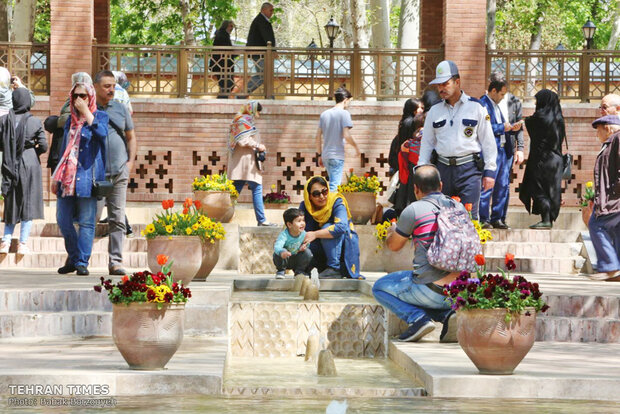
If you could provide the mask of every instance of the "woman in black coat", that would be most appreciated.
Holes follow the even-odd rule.
[[[558,96],[555,92],[544,89],[535,94],[536,102],[535,113],[530,117],[526,118],[525,123],[530,139],[530,149],[523,180],[519,189],[519,198],[524,204],[528,212],[541,215],[541,221],[529,227],[536,229],[544,229],[551,228],[553,222],[558,218],[561,201],[561,183],[563,168],[563,164],[561,148],[563,139],[566,139],[565,124]]]
[[[232,74],[235,59],[238,55],[230,55],[226,54],[222,55],[218,54],[213,54],[210,63],[210,68],[217,78],[220,89],[220,93],[217,98],[227,99],[234,86]],[[214,37],[213,46],[232,46],[230,35],[235,26],[233,20],[224,20],[219,28],[216,32]]]
[[[28,252],[27,243],[33,219],[44,219],[43,210],[43,197],[42,174],[39,156],[47,151],[47,142],[41,121],[30,114],[31,99],[29,91],[25,88],[19,88],[12,92],[13,108],[2,120],[0,124],[0,149],[3,153],[2,168],[2,181],[1,190],[4,197],[4,211],[3,220],[5,224],[4,235],[0,244],[0,254],[8,253],[13,231],[16,224],[21,222],[19,244],[17,254],[24,254]]]

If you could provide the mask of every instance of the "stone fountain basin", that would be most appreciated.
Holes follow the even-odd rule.
[[[295,292],[290,291],[293,285],[294,280],[257,279],[253,280],[235,280],[229,307],[229,355],[233,357],[292,357],[304,354],[308,337],[313,332],[318,332],[323,339],[325,348],[331,350],[335,357],[344,358],[385,358],[387,354],[388,335],[390,328],[388,312],[373,299],[371,292],[371,285],[364,281],[354,280],[322,280],[320,286],[320,296],[318,301],[305,301]]]

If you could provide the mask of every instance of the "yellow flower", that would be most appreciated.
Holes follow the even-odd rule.
[[[586,184],[587,189],[588,188],[592,188],[593,187],[593,183],[592,181],[588,181]]]
[[[186,230],[185,230],[187,235],[191,235],[192,233],[192,228],[188,227],[187,226]]]
[[[201,226],[197,223],[196,222],[193,226],[192,224],[192,230],[197,231],[200,227]]]
[[[169,225],[165,227],[167,233],[169,233],[169,234],[173,232],[173,226],[171,225]]]
[[[274,184],[272,184],[271,187],[272,190],[275,190],[276,189],[276,185]]]
[[[153,233],[155,230],[155,226],[151,223],[146,226],[145,231],[148,234]]]

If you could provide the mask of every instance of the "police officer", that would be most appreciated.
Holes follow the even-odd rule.
[[[421,143],[419,165],[435,163],[441,175],[443,185],[442,192],[449,196],[459,196],[463,204],[472,203],[472,217],[478,220],[478,208],[481,190],[481,177],[483,190],[494,188],[497,152],[495,140],[487,111],[477,100],[466,95],[460,88],[460,78],[456,64],[451,61],[441,61],[436,69],[436,78],[429,84],[436,84],[442,101],[431,108],[426,118]]]
[[[484,105],[488,112],[497,147],[497,165],[495,185],[492,190],[483,191],[480,198],[480,220],[483,228],[509,229],[506,219],[510,192],[510,174],[512,170],[513,158],[516,157],[516,165],[520,165],[524,158],[523,150],[524,146],[522,124],[522,106],[520,100],[513,95],[507,93],[507,83],[502,72],[495,72],[491,74],[487,93],[480,98],[480,102]],[[490,218],[489,212],[492,200]],[[515,155],[515,144],[517,150]]]

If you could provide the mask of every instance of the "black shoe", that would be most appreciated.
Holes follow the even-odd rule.
[[[342,279],[343,277],[339,270],[329,267],[320,272],[319,275],[319,279]]]
[[[550,222],[541,221],[537,223],[528,227],[531,229],[551,229],[552,227],[552,223]]]
[[[74,272],[77,270],[75,266],[73,264],[69,263],[68,263],[58,269],[57,272],[60,274],[66,274]]]
[[[108,217],[105,218],[100,220],[99,223],[108,223]]]
[[[405,332],[399,336],[399,340],[407,342],[415,342],[419,340],[424,336],[433,331],[437,327],[433,322],[426,320],[427,321],[421,320],[417,322],[410,325],[406,332]]]
[[[89,275],[89,272],[86,266],[75,266],[76,271],[77,275]]]
[[[495,229],[510,229],[510,227],[504,222],[500,221],[496,221],[491,223],[491,226]]]
[[[485,221],[481,223],[481,228],[484,229],[492,229],[493,227],[494,226],[490,223]]]
[[[457,342],[457,316],[455,312],[451,311],[446,318],[443,323],[442,330],[440,336],[440,343],[452,343]]]
[[[122,276],[127,275],[127,273],[125,269],[119,266],[120,267],[115,267],[109,268],[109,275],[118,275]]]

